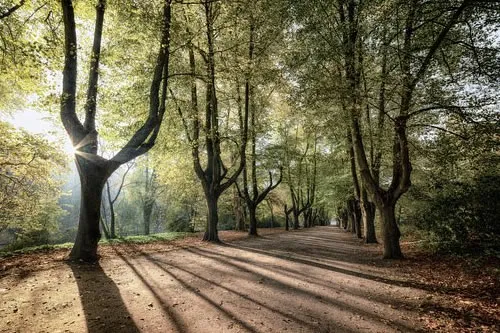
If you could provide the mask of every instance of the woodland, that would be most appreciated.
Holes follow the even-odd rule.
[[[109,300],[122,291],[116,282],[121,260],[157,298],[148,306],[156,310],[161,284],[150,286],[136,268],[147,264],[174,274],[155,255],[171,247],[187,249],[185,263],[176,257],[179,272],[194,260],[212,267],[247,258],[241,265],[267,263],[262,256],[272,253],[277,261],[290,257],[293,263],[275,263],[276,269],[304,270],[296,265],[314,264],[312,270],[329,269],[323,285],[340,283],[335,276],[354,269],[352,287],[360,279],[368,279],[367,294],[374,293],[394,275],[415,268],[413,279],[426,269],[421,284],[395,284],[400,288],[414,288],[405,298],[429,300],[424,283],[435,285],[432,268],[453,280],[452,269],[473,268],[450,283],[466,283],[467,287],[448,287],[476,308],[453,314],[442,305],[418,306],[423,312],[443,314],[445,324],[429,324],[422,330],[492,332],[499,328],[499,302],[500,219],[500,1],[491,0],[249,0],[2,0],[0,6],[0,260],[4,260],[2,277],[12,278],[28,259],[43,266],[55,259],[64,275],[85,276],[111,285]],[[309,327],[294,316],[291,331],[340,332],[361,331],[360,327],[346,329],[340,316],[339,323]],[[108,331],[105,324],[122,325],[118,319],[92,327],[86,299],[80,295],[88,332]],[[381,327],[369,322],[369,331],[413,331],[412,324]],[[242,320],[223,324],[239,331],[265,331]],[[210,331],[185,324],[197,322],[194,317],[169,328],[173,331]],[[131,319],[121,301],[93,309],[93,313],[114,306]],[[137,327],[130,332],[165,331],[152,326]],[[78,291],[99,295],[99,291],[78,283]],[[325,260],[350,262],[335,268],[319,262]],[[201,292],[187,281],[178,283],[195,294]],[[326,274],[319,271],[310,276],[312,286]],[[319,299],[303,289],[296,297]],[[27,330],[21,324],[5,332]],[[411,314],[398,313],[391,315],[414,319]],[[214,271],[213,279],[229,278]],[[208,305],[220,301],[204,296]],[[205,270],[196,275],[208,282]],[[272,331],[285,330],[273,323]],[[473,278],[483,282],[470,287]],[[1,287],[0,296],[12,289]],[[381,277],[369,280],[368,273]]]

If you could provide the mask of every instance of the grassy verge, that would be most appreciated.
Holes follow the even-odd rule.
[[[162,233],[147,235],[126,236],[113,239],[101,239],[98,246],[104,246],[116,244],[142,244],[160,242],[166,242],[184,238],[195,234],[186,232],[165,232],[167,233]],[[37,246],[27,247],[19,249],[13,249],[8,246],[0,250],[0,258],[24,254],[39,252],[44,252],[61,249],[71,249],[74,243],[64,243],[62,244],[46,244]]]

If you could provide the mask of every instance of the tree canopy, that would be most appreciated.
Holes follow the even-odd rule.
[[[0,232],[18,236],[36,231],[51,233],[50,241],[77,240],[71,258],[95,261],[101,230],[107,237],[166,231],[204,231],[206,241],[218,241],[218,229],[244,229],[255,235],[261,226],[309,227],[335,223],[368,243],[383,242],[385,258],[401,258],[400,236],[417,228],[437,248],[464,248],[483,239],[490,243],[498,239],[499,144],[500,8],[497,1],[465,0],[442,1],[356,0],[271,1],[157,0],[120,2],[112,0],[38,1],[4,1],[0,7],[0,114],[14,116],[26,108],[60,115],[61,121],[53,131],[66,131],[74,147],[77,168],[72,168],[60,146],[2,121],[0,153]]]

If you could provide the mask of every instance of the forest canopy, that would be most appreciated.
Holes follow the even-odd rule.
[[[112,238],[169,231],[203,231],[205,240],[219,242],[218,230],[237,229],[256,235],[261,227],[303,228],[335,224],[368,243],[382,242],[384,258],[403,258],[399,240],[411,234],[434,250],[486,249],[499,244],[500,193],[499,152],[500,4],[496,1],[466,0],[441,1],[427,0],[315,0],[311,1],[261,0],[248,2],[236,0],[153,0],[143,1],[87,0],[7,0],[0,3],[0,130],[0,246],[19,247],[76,240],[70,257],[87,261],[95,261],[100,237]],[[23,128],[39,119],[18,119],[26,109],[56,119],[47,133],[34,134]],[[63,149],[68,138],[74,149]]]

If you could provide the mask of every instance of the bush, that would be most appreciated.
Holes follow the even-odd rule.
[[[444,185],[424,203],[419,215],[413,217],[417,227],[430,233],[427,241],[435,243],[436,250],[458,251],[478,249],[483,250],[490,247],[498,247],[500,238],[500,224],[498,220],[500,216],[500,176],[481,176],[468,183],[462,182],[454,182]]]
[[[194,232],[194,226],[190,219],[189,220],[189,216],[185,216],[176,219],[167,221],[167,230],[171,232]]]

